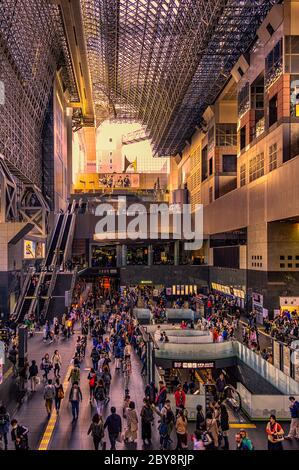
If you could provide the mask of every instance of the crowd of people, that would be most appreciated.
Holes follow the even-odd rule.
[[[89,291],[84,299],[81,292],[86,292],[86,284],[81,282],[76,285],[74,292],[75,303],[69,313],[45,323],[42,336],[45,346],[55,343],[55,351],[51,354],[46,352],[40,360],[25,361],[21,371],[17,369],[17,344],[12,345],[8,355],[22,384],[21,388],[25,389],[26,382],[30,382],[30,393],[34,394],[42,387],[46,414],[49,419],[54,411],[59,415],[62,401],[67,398],[71,405],[70,410],[73,423],[78,420],[82,403],[89,401],[92,411],[91,421],[85,431],[92,439],[95,450],[106,448],[106,436],[113,451],[121,443],[126,447],[135,446],[140,434],[145,449],[158,445],[161,450],[176,449],[212,450],[221,449],[253,450],[254,446],[246,431],[242,429],[235,435],[234,443],[229,440],[229,417],[224,394],[225,380],[221,373],[216,382],[217,394],[205,411],[201,405],[197,405],[195,429],[190,425],[186,402],[187,393],[194,393],[194,383],[180,383],[179,378],[168,390],[164,381],[145,383],[142,406],[132,400],[130,390],[133,355],[141,363],[140,376],[147,376],[147,355],[146,344],[137,321],[132,314],[133,308],[138,302],[138,293],[128,290],[125,294],[118,292],[101,294]],[[206,311],[206,316],[191,325],[184,321],[179,326],[183,329],[189,327],[208,331],[212,336],[215,343],[233,338],[239,322],[238,309],[230,319],[224,308],[215,308],[215,302],[211,309]],[[30,443],[30,430],[28,425],[10,417],[3,404],[0,409],[0,433],[2,446],[7,450],[9,431],[16,450],[27,449]],[[70,341],[75,345],[71,370],[67,378],[70,385],[66,391],[61,376],[64,359],[59,350],[60,341]],[[281,449],[284,431],[272,414],[265,430],[269,449]],[[290,397],[290,409],[292,420],[288,438],[299,437],[299,406],[294,397]],[[111,393],[114,376],[122,377],[123,405],[114,402]],[[248,325],[249,331],[244,332],[244,340],[250,348],[259,342],[254,325]],[[165,308],[163,301],[155,307],[160,314]],[[167,342],[166,332],[161,330],[160,341]],[[82,362],[89,369],[87,374],[83,373]],[[88,395],[84,384],[84,379],[88,384]]]

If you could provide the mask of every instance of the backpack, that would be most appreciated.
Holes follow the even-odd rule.
[[[53,385],[48,385],[45,390],[44,396],[45,394],[45,399],[53,399],[53,394],[54,396],[53,389]]]
[[[95,386],[95,375],[93,376],[89,379],[89,385],[91,388]]]
[[[101,387],[97,387],[95,391],[95,397],[97,401],[104,401],[105,399],[105,393],[103,388]]]
[[[3,426],[8,422],[7,415],[0,415],[0,426]]]
[[[64,397],[64,392],[62,387],[61,386],[58,388],[57,395],[59,399],[63,399]]]

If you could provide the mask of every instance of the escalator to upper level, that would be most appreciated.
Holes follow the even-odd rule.
[[[64,253],[67,245],[68,239],[70,235],[70,231],[72,222],[74,215],[75,214],[69,214],[66,216],[67,218],[65,225],[63,234],[60,245],[59,250],[58,264],[61,265],[63,261],[64,257]]]
[[[61,232],[62,227],[64,220],[65,214],[60,214],[56,225],[52,239],[50,245],[46,259],[45,264],[46,267],[50,267],[52,265],[57,247]]]

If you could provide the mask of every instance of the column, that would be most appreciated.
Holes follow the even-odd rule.
[[[122,246],[121,244],[121,266],[123,266],[123,267],[127,265],[127,245],[123,244]]]
[[[153,264],[153,248],[152,244],[149,244],[148,247],[148,266],[152,266]]]
[[[174,265],[177,266],[179,265],[179,259],[180,253],[179,240],[176,240],[174,243]]]

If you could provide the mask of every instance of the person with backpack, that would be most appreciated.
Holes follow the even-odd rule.
[[[35,360],[32,360],[31,364],[29,368],[29,376],[31,387],[31,392],[35,392],[36,391],[36,387],[39,382],[38,373],[38,368]]]
[[[182,404],[185,408],[186,398],[186,394],[182,388],[182,387],[180,384],[177,388],[176,392],[174,394],[175,401],[176,407],[176,416],[178,415],[180,408],[180,407]]]
[[[98,369],[98,363],[100,358],[100,354],[96,347],[93,347],[91,353],[91,357],[93,365],[93,368],[96,372]]]
[[[52,383],[52,379],[49,379],[47,384],[45,387],[44,391],[44,395],[45,405],[48,416],[49,419],[50,417],[52,412],[53,402],[55,398],[55,388],[53,384]]]
[[[7,436],[9,431],[10,421],[10,416],[6,409],[7,408],[4,405],[0,406],[0,436],[3,440],[4,444],[4,450],[8,450],[8,440]]]
[[[89,388],[90,398],[89,400],[91,403],[94,398],[94,392],[97,382],[97,375],[94,369],[92,368],[91,368],[87,378],[89,382]]]
[[[75,382],[79,383],[80,381],[80,371],[79,367],[75,366],[74,366],[69,376],[68,381],[71,381],[71,383],[73,386]]]
[[[101,417],[103,412],[103,411],[106,401],[106,395],[104,383],[102,379],[101,378],[98,382],[94,391],[94,397],[96,401],[97,412]]]
[[[172,432],[174,425],[175,421],[175,417],[173,412],[171,408],[170,400],[166,400],[164,405],[161,410],[155,408],[155,412],[161,417],[161,420],[158,428],[160,437],[160,450],[168,450],[171,442],[170,436]]]
[[[79,411],[79,405],[81,400],[82,402],[82,394],[78,381],[75,381],[72,386],[69,397],[69,400],[71,404],[72,410],[73,422],[77,420],[78,419]]]
[[[15,449],[18,450],[27,450],[29,449],[28,442],[28,432],[29,432],[28,428],[22,425],[19,425],[17,420],[13,419],[11,422],[12,429],[11,432],[11,438],[12,440],[15,444]]]
[[[111,378],[112,378],[110,372],[109,373],[109,368],[106,364],[103,368],[103,372],[101,377],[104,383],[105,390],[106,396],[107,401],[109,401],[110,390]]]
[[[17,346],[16,347],[15,343],[9,351],[8,360],[12,363],[13,369],[13,375],[16,377],[18,373],[17,364],[18,355]]]
[[[145,398],[146,396],[149,400],[150,404],[155,404],[157,392],[157,389],[154,382],[152,381],[149,385],[148,383],[145,389]]]
[[[60,410],[61,405],[61,401],[64,397],[65,396],[63,386],[60,382],[60,380],[61,379],[57,378],[54,385],[55,387],[55,408],[58,415]]]
[[[61,355],[60,354],[58,350],[55,350],[51,360],[53,368],[54,368],[54,374],[55,378],[59,378],[60,376],[60,371],[62,363]]]
[[[289,397],[290,405],[289,409],[290,407],[291,420],[289,432],[285,439],[291,440],[295,437],[297,439],[299,439],[299,402],[295,399],[294,395]]]
[[[104,425],[102,417],[100,416],[96,413],[92,418],[92,422],[91,423],[88,431],[87,434],[92,436],[95,449],[96,450],[100,449],[99,448],[99,444],[103,448],[102,440],[104,436]]]
[[[141,430],[142,438],[144,445],[151,445],[152,431],[152,424],[154,420],[153,411],[150,402],[148,398],[144,398],[143,402],[143,406],[141,410],[140,417],[141,415]]]

